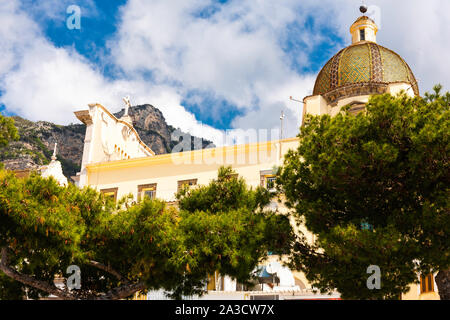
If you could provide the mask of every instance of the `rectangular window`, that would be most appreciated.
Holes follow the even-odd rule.
[[[157,184],[148,184],[144,185],[139,185],[138,188],[138,201],[142,201],[140,200],[147,196],[151,199],[155,199],[156,195],[156,190]]]
[[[260,178],[261,176],[261,186],[266,188],[269,190],[275,190],[276,177],[277,176],[273,174],[269,174],[261,173]]]
[[[420,279],[420,283],[421,293],[434,292],[434,279],[433,274],[430,274],[426,275],[422,275]]]
[[[266,177],[266,188],[270,190],[274,189],[275,187],[276,177],[274,176],[270,176],[272,177]]]
[[[184,180],[178,181],[178,186],[177,191],[179,191],[184,187],[182,186],[187,186],[189,187],[197,185],[197,179],[192,179],[188,180]]]
[[[365,39],[365,29],[360,29],[360,41],[364,41]]]
[[[106,198],[110,198],[111,199],[115,202],[117,200],[117,196],[118,188],[111,188],[107,189],[101,189],[100,191]]]

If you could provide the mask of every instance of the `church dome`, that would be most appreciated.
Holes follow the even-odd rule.
[[[395,83],[407,83],[411,85],[415,95],[419,95],[419,89],[413,73],[407,63],[395,52],[377,44],[376,39],[377,28],[373,20],[363,16],[357,20],[351,27],[351,31],[353,38],[353,44],[341,50],[327,62],[320,72],[316,80],[313,92],[313,95],[322,95],[330,104],[342,98],[361,95],[381,94],[387,91],[388,84]]]

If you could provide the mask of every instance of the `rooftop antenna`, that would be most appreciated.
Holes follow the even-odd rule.
[[[283,138],[283,125],[284,119],[285,117],[284,112],[282,109],[280,119],[281,123],[280,134],[280,140],[284,139]]]
[[[305,104],[305,102],[297,99],[295,99],[291,96],[289,97],[291,101],[298,102],[304,104]],[[301,114],[301,110],[300,113],[298,118],[300,121]],[[298,109],[300,110],[302,109]]]

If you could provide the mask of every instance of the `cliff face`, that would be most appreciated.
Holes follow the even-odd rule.
[[[149,146],[156,154],[170,153],[178,141],[172,141],[172,133],[177,130],[173,126],[168,125],[161,111],[152,105],[146,104],[129,108],[129,115],[132,119],[134,128],[135,128],[143,142]],[[207,140],[202,140],[202,148],[216,147],[211,141]],[[195,145],[194,140],[200,138],[187,134],[191,139],[191,150],[193,150]],[[114,114],[117,118],[121,118],[124,113],[124,108],[119,112]],[[178,136],[186,134],[178,130]]]
[[[148,104],[132,107],[131,107],[128,114],[133,119],[133,125],[143,142],[149,146],[156,154],[162,154],[170,152],[172,148],[171,145],[171,134],[174,130],[174,128],[168,125],[161,111],[151,105]],[[121,118],[124,113],[123,109],[119,112],[114,114],[117,118]]]
[[[34,122],[16,116],[13,117],[20,136],[19,141],[11,142],[7,147],[0,149],[0,162],[4,163],[6,169],[15,170],[37,169],[38,167],[49,163],[53,152],[54,143],[58,141],[58,158],[61,162],[64,174],[69,177],[77,172],[80,168],[83,149],[85,130],[85,125],[79,124],[64,126],[42,121]]]
[[[0,149],[0,162],[4,163],[6,169],[15,170],[37,169],[38,167],[49,163],[53,152],[54,143],[58,142],[58,160],[61,161],[64,173],[68,178],[75,175],[80,169],[83,152],[84,141],[86,128],[85,124],[74,124],[63,126],[44,121],[34,122],[16,116],[13,117],[20,136],[20,140],[16,142],[12,142],[5,148]],[[169,153],[177,142],[171,140],[171,135],[176,129],[167,124],[163,115],[160,110],[151,105],[147,104],[129,108],[129,114],[133,121],[134,126],[143,142],[147,144],[156,154],[160,154]],[[210,141],[203,140],[203,148],[213,146]],[[124,109],[119,112],[114,114],[118,119],[123,115]],[[191,137],[192,141],[196,137]]]

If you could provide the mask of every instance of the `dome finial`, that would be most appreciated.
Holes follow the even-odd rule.
[[[361,5],[359,9],[362,14],[364,14],[368,11],[368,7],[365,5]]]

